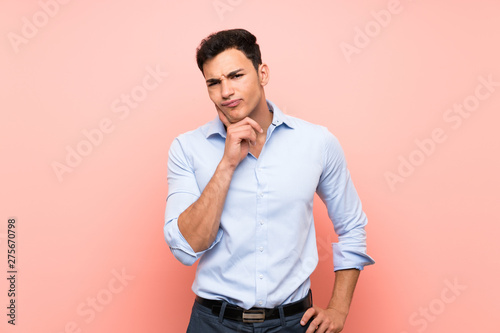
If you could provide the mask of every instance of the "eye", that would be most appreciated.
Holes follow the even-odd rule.
[[[219,83],[220,82],[212,82],[208,84],[208,87],[211,87]]]
[[[243,76],[245,74],[236,74],[235,73],[234,78],[238,78]]]

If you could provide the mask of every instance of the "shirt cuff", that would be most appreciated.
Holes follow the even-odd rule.
[[[334,267],[334,271],[348,269],[353,269],[363,270],[364,266],[374,264],[375,262],[370,256],[366,254],[366,246],[351,246],[353,245],[346,246],[342,244],[338,243],[332,243],[333,255]]]
[[[164,229],[165,239],[175,257],[183,264],[188,266],[192,265],[207,251],[213,248],[220,240],[222,238],[223,232],[221,228],[218,230],[215,241],[211,245],[210,247],[202,251],[195,252],[186,240],[180,231],[178,227],[177,217],[175,219],[166,224]]]

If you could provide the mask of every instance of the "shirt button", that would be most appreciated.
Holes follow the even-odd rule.
[[[263,279],[263,275],[261,273],[259,276],[260,279]]]
[[[259,247],[259,251],[262,252],[263,252],[264,248],[263,247]]]
[[[258,304],[261,305],[263,304],[263,301],[259,301]]]
[[[259,220],[259,222],[262,226],[264,223],[264,221],[263,220]]]
[[[259,197],[263,197],[264,195],[261,191],[259,194]]]

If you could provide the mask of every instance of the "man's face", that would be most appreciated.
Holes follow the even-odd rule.
[[[267,82],[268,78],[266,65],[259,65],[259,72],[264,74],[259,75],[252,63],[242,52],[236,49],[228,49],[219,54],[215,57],[205,62],[203,66],[203,70],[210,98],[215,105],[217,109],[220,109],[230,122],[234,123],[254,114],[261,101],[264,97],[263,87]]]

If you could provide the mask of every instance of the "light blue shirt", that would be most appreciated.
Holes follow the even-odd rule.
[[[228,192],[216,239],[206,251],[194,252],[178,229],[177,217],[198,198],[213,175],[224,153],[226,129],[218,117],[195,130],[181,135],[175,139],[170,148],[168,166],[168,195],[166,208],[164,232],[166,241],[175,257],[185,265],[191,265],[199,259],[196,275],[192,288],[195,294],[203,298],[224,300],[247,309],[253,306],[271,308],[281,304],[296,301],[306,296],[310,287],[309,277],[316,267],[318,259],[313,213],[313,197],[316,192],[327,207],[329,216],[338,235],[338,243],[333,243],[334,270],[354,268],[362,270],[364,266],[375,263],[366,253],[366,236],[364,228],[367,222],[360,200],[351,180],[342,149],[337,139],[325,128],[282,113],[272,102],[268,101],[268,106],[273,115],[273,120],[267,131],[266,141],[258,158],[249,153],[236,168]]]

